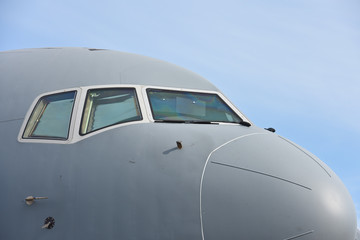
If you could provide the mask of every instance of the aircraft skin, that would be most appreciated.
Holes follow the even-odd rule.
[[[2,92],[0,96],[0,189],[1,193],[0,216],[0,239],[203,239],[330,240],[350,240],[359,239],[355,208],[351,197],[342,182],[326,164],[306,150],[273,132],[257,127],[238,110],[211,83],[194,73],[169,63],[143,56],[107,50],[80,48],[49,48],[45,49],[28,49],[0,52],[0,81]],[[218,95],[244,123],[193,122],[181,121],[168,122],[155,120],[152,106],[149,102],[151,89],[176,91]],[[81,134],[87,94],[91,89],[109,89],[130,88],[135,89],[140,111],[138,120],[113,125],[85,134]],[[73,105],[69,133],[65,140],[46,138],[27,138],[26,133],[33,111],[43,96],[76,91]],[[30,196],[47,198],[43,199],[24,200]]]

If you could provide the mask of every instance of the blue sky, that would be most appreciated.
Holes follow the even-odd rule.
[[[261,127],[274,127],[280,135],[284,136],[311,151],[331,167],[340,177],[346,185],[354,200],[358,213],[358,226],[360,226],[360,123],[360,0],[286,0],[189,1],[147,1],[143,0],[123,1],[102,1],[0,0],[0,51],[25,48],[69,46],[111,49],[141,54],[171,62],[196,72],[211,81],[227,95],[236,106],[256,124]]]

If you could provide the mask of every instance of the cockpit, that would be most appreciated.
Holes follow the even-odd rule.
[[[42,94],[35,99],[28,112],[18,137],[18,141],[25,142],[66,143],[73,143],[98,133],[118,127],[126,126],[130,124],[147,123],[153,122],[158,123],[219,124],[235,124],[248,123],[246,117],[242,114],[219,92],[184,89],[164,88],[150,86],[126,85],[113,85],[109,86],[94,86],[77,88]]]

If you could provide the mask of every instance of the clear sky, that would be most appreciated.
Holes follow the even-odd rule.
[[[86,1],[82,0],[0,0],[0,51],[26,48],[71,46],[110,49],[141,54],[171,62],[191,70],[203,76],[215,84],[248,117],[260,127],[274,127],[280,135],[284,136],[304,147],[319,157],[335,171],[344,182],[352,196],[358,212],[358,226],[360,226],[360,78],[360,0],[225,0],[221,1],[203,0],[198,1],[140,0],[125,1],[119,0]]]

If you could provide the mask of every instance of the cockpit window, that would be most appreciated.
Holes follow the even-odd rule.
[[[56,139],[65,140],[68,138],[70,122],[73,108],[76,91],[70,91],[72,92],[67,92],[49,95],[40,98],[35,107],[28,122],[22,137],[24,138]]]
[[[82,118],[80,133],[82,135],[110,126],[121,123],[133,121],[142,120],[140,109],[136,95],[135,89],[131,88],[111,88],[107,89],[94,89],[88,90]]]
[[[239,116],[235,114],[233,110],[216,94],[205,93],[189,92],[154,89],[148,89],[147,91],[153,115],[153,120],[168,121],[204,122],[219,122],[238,123],[242,121]]]

